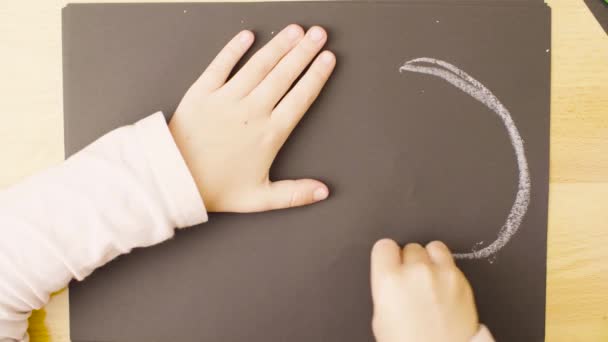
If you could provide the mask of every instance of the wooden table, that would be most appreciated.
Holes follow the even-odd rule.
[[[547,294],[547,341],[608,341],[608,38],[581,0],[547,0],[553,9],[551,153]],[[0,95],[2,106],[0,132],[0,188],[63,160],[61,44],[61,10],[67,0],[41,0],[3,1],[0,7]],[[35,313],[30,321],[31,341],[69,341],[68,302],[67,289],[55,296],[46,308]]]

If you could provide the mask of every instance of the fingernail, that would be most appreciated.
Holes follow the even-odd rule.
[[[314,201],[320,201],[325,199],[328,197],[328,193],[327,189],[323,188],[319,188],[314,191],[313,196]]]
[[[329,65],[333,63],[334,57],[332,54],[326,51],[322,53],[320,57],[321,61],[327,65]]]
[[[322,40],[324,36],[324,34],[323,30],[317,27],[314,27],[310,30],[309,35],[310,39],[316,42],[318,42]]]
[[[296,25],[290,25],[287,30],[287,36],[290,40],[294,40],[300,36],[300,31]]]
[[[243,31],[240,35],[239,39],[241,43],[246,44],[250,43],[252,36],[250,32],[248,31]]]

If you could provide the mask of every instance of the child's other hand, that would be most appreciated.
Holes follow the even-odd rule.
[[[372,252],[371,271],[372,294],[374,305],[373,330],[378,342],[397,342],[410,341],[443,342],[447,341],[468,342],[476,333],[479,327],[477,314],[471,287],[463,274],[457,267],[448,248],[442,242],[432,242],[424,248],[417,244],[407,244],[403,250],[393,241],[387,239],[376,242]]]
[[[327,40],[327,33],[321,27],[313,27],[305,34],[299,25],[290,25],[278,34],[252,57],[231,79],[227,80],[233,68],[253,43],[254,35],[249,31],[242,31],[228,43],[184,96],[169,125],[174,138],[194,178],[208,211],[217,212],[254,212],[305,205],[324,199],[328,196],[328,188],[321,182],[309,179],[289,180],[274,182],[269,181],[269,170],[276,155],[294,128],[320,92],[335,66],[335,57],[330,51],[324,51],[315,58]],[[292,84],[314,58],[312,65],[294,87],[290,90]]]

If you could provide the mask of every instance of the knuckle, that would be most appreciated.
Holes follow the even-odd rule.
[[[286,192],[289,193],[289,198],[286,199],[288,203],[285,205],[289,208],[298,206],[302,201],[302,195],[297,189],[296,185],[294,181],[290,181],[285,185],[290,189]]]
[[[251,116],[262,117],[263,113],[267,112],[269,110],[267,104],[264,100],[262,96],[257,96],[247,95],[243,100],[243,104],[246,111],[247,116]]]
[[[283,65],[272,71],[272,75],[271,79],[273,92],[275,94],[281,94],[297,79],[298,75],[297,65],[293,63]]]
[[[231,64],[228,62],[224,60],[220,61],[217,61],[209,65],[205,73],[206,74],[210,75],[212,77],[225,77],[231,68]]]
[[[282,73],[281,81],[287,85],[292,83],[300,75],[301,71],[297,63],[293,62],[292,62],[288,64],[287,64],[285,69]]]
[[[274,60],[272,51],[268,50],[264,51],[260,51],[260,53],[254,57],[255,59],[254,61],[256,66],[253,70],[253,72],[259,75],[267,75],[274,66]]]
[[[327,78],[327,74],[326,70],[318,66],[314,66],[309,69],[312,78],[318,82],[324,82]]]
[[[383,283],[388,286],[392,286],[398,283],[399,279],[399,274],[398,270],[388,269],[383,269],[382,272],[378,272],[378,279]]]
[[[312,91],[308,91],[303,93],[301,98],[296,103],[299,109],[300,107],[301,109],[302,110],[307,110],[309,106],[313,103],[316,96],[315,95]]]
[[[305,89],[301,92],[301,96],[298,103],[301,106],[309,106],[314,100],[316,96],[317,91],[315,86],[311,86],[306,89]]]
[[[281,54],[281,56],[284,52],[288,51],[294,47],[294,42],[290,39],[283,37],[283,39],[279,39],[276,43],[276,45],[272,46],[274,55],[275,54]]]
[[[282,118],[284,119],[276,120],[271,120],[274,132],[274,136],[272,141],[276,143],[282,143],[282,140],[284,136],[286,140],[289,135],[291,122],[288,118]],[[282,110],[280,114],[281,115],[287,116],[289,114],[285,114]],[[278,139],[280,137],[282,138]]]
[[[228,60],[233,61],[239,58],[241,54],[241,50],[236,47],[232,44],[229,44],[225,49],[225,58],[223,59],[226,63]]]
[[[240,58],[240,53],[231,43],[224,48],[223,52],[214,62],[209,65],[209,70],[212,72],[223,72],[226,70],[231,68],[234,63]]]
[[[317,96],[318,91],[316,91],[316,87],[314,85],[310,85],[300,90],[297,94],[299,96],[294,96],[292,99],[293,107],[292,111],[298,114],[307,110],[312,103],[313,103]]]
[[[271,147],[275,146],[280,143],[283,138],[283,136],[278,129],[268,129],[263,135],[262,140],[262,144],[266,147]]]
[[[420,280],[423,281],[430,281],[433,277],[433,272],[430,266],[424,263],[420,262],[418,262],[411,264],[408,268],[408,272],[410,276]]]
[[[455,267],[453,268],[449,268],[445,270],[445,281],[448,285],[449,288],[454,292],[460,292],[465,290],[465,284],[462,280],[462,275],[460,271],[456,268]]]
[[[382,302],[382,298],[384,298],[386,294],[394,293],[396,291],[400,291],[403,287],[404,280],[408,280],[402,276],[398,270],[384,270],[381,272],[376,272],[374,276],[374,281],[376,285],[379,296],[379,302]]]
[[[223,68],[224,62],[218,60],[208,66],[205,72],[205,74],[211,75],[214,76],[221,73],[224,68],[224,66]]]
[[[280,49],[270,47],[266,50],[262,50],[260,54],[259,53],[259,58],[260,62],[263,66],[268,67],[274,64],[275,58],[279,53],[280,55]]]
[[[446,275],[448,283],[452,285],[454,285],[458,284],[460,279],[460,275],[458,271],[454,268],[448,268],[446,271]]]
[[[302,197],[300,192],[297,191],[297,187],[295,181],[291,180],[286,181],[282,181],[281,187],[283,188],[282,195],[281,203],[281,207],[290,208],[298,206],[301,202]]]
[[[307,55],[313,55],[321,48],[316,44],[318,43],[313,42],[308,39],[304,39],[300,44],[300,48],[301,48],[303,53]]]

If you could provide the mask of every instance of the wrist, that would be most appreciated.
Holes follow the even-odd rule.
[[[186,163],[169,129],[162,113],[158,112],[134,124],[136,131],[145,149],[146,156],[156,178],[160,189],[170,211],[176,226],[180,228],[198,224],[207,220],[207,213],[198,188]]]

